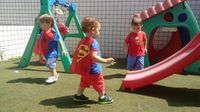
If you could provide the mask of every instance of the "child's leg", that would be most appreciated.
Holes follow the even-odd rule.
[[[81,77],[80,83],[79,86],[77,93],[77,94],[74,95],[73,100],[76,102],[85,102],[89,100],[90,99],[83,94],[86,87],[89,87],[89,84],[86,78],[85,77]]]
[[[105,95],[105,91],[101,92],[98,92],[100,98],[101,97]]]
[[[57,74],[57,72],[55,68],[50,68],[51,77],[52,76],[56,76]]]
[[[56,60],[58,59],[54,58],[49,58],[47,64],[48,62],[47,66],[48,66],[50,70],[51,76],[56,76],[57,75],[56,66]]]
[[[101,75],[91,75],[90,78],[91,85],[98,93],[100,98],[101,97],[105,95],[105,86],[104,81],[103,74],[99,74]]]
[[[135,70],[140,70],[144,68],[144,56],[138,56],[136,62],[135,66]]]
[[[39,54],[39,64],[45,64],[44,57],[42,54]]]
[[[80,87],[80,85],[77,92],[77,96],[78,96],[82,95],[85,89],[84,87]]]
[[[91,84],[96,91],[97,91],[99,95],[98,102],[101,104],[106,104],[114,102],[113,101],[112,97],[111,97],[107,95],[106,96],[105,90],[105,86],[104,81],[103,74],[102,74],[95,76],[96,75],[92,76],[91,77],[91,81],[90,79]]]
[[[56,60],[58,59],[54,58],[49,58],[46,63],[46,64],[50,71],[50,77],[48,77],[48,80],[47,78],[46,83],[51,83],[56,82],[59,76],[57,73],[56,68]]]
[[[131,71],[135,69],[134,68],[136,61],[136,56],[132,56],[128,55],[127,60],[127,70]]]
[[[88,77],[86,76],[81,76],[80,81],[80,82],[77,93],[78,96],[82,95],[86,87],[88,87],[89,89],[90,85],[88,81]]]
[[[59,76],[59,74],[57,74],[57,72],[55,68],[50,68],[50,77],[48,77],[48,80],[47,78],[46,83],[53,83],[57,81]]]
[[[57,59],[55,58],[49,58],[46,60],[46,64],[47,66],[50,70],[51,77],[52,76],[58,75],[57,74],[56,67],[56,63]]]

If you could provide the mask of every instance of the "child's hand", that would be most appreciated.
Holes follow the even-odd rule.
[[[126,53],[129,51],[127,49],[123,49],[123,52]]]
[[[125,48],[121,48],[121,51],[125,53],[127,53],[127,49]]]
[[[62,55],[66,56],[70,54],[68,52],[63,50],[62,53]]]
[[[148,51],[145,47],[145,53],[149,52]]]
[[[112,61],[110,65],[113,65],[117,63],[116,61]]]
[[[106,58],[106,62],[104,63],[109,64],[110,64],[114,62],[114,59],[112,58]]]
[[[123,49],[122,47],[122,52],[127,53],[128,49],[128,45],[124,44]]]

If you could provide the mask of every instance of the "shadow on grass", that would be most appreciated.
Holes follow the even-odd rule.
[[[194,89],[184,88],[180,88],[168,87],[160,85],[151,85],[137,90],[136,93],[136,94],[140,94],[148,96],[160,98],[164,99],[168,102],[169,106],[187,106],[196,107],[200,107],[200,89]]]
[[[15,62],[13,63],[18,65],[17,66],[13,66],[5,69],[14,70],[22,70],[35,71],[45,72],[49,72],[48,68],[47,70],[41,70],[34,68],[36,69],[32,69],[27,67],[22,68],[18,66],[19,62]],[[30,62],[29,66],[42,66],[47,67],[45,65],[41,65],[37,63],[39,62]]]
[[[22,68],[21,68],[17,66],[13,66],[13,67],[6,68],[6,69],[13,70],[21,70],[34,71],[47,72],[49,72],[48,68],[47,70],[41,70],[34,68],[36,69],[26,68],[28,67]]]
[[[43,70],[31,69],[27,67],[24,67],[22,68],[18,66],[19,62],[15,62],[12,64],[17,64],[17,66],[13,66],[5,69],[14,70],[26,70],[35,71],[39,71],[48,72],[46,71],[50,72],[47,70]],[[29,65],[34,66],[44,66],[45,68],[45,65],[41,65],[36,62],[29,62],[31,63],[27,66],[31,66]]]
[[[119,74],[115,74],[109,75],[104,76],[104,79],[108,79],[119,78],[125,78],[125,75],[123,74],[117,73]]]
[[[45,64],[39,64],[38,61],[30,61],[28,65],[29,66],[45,66]],[[19,65],[19,62],[14,62],[13,64]]]
[[[37,61],[32,61],[28,64],[31,66],[47,66],[44,64],[39,64],[39,62]]]
[[[43,66],[47,69],[45,70],[43,70],[36,68],[31,69],[29,66],[29,68],[25,67],[26,68],[21,68],[17,66],[13,66],[13,67],[6,68],[6,69],[13,70],[21,70],[30,71],[34,71],[38,72],[36,71],[41,72],[50,72],[46,66]],[[56,71],[59,73],[65,73],[67,72],[61,71]]]
[[[87,101],[89,102],[82,103],[78,103],[73,101],[73,96],[63,96],[65,97],[60,97],[49,99],[44,100],[40,102],[41,105],[50,106],[56,106],[58,108],[90,108],[91,106],[87,104],[97,104],[97,102],[92,100]]]
[[[18,78],[20,79],[11,80],[6,83],[24,83],[37,84],[45,84],[46,86],[45,80],[47,79],[45,78]]]
[[[13,66],[5,69],[14,70],[18,70],[22,69],[23,70],[25,68],[21,68],[17,66]]]

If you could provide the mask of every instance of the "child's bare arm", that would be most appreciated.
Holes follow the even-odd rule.
[[[97,52],[93,51],[92,50],[91,57],[98,62],[103,63],[110,64],[115,60],[112,58],[103,58],[97,55]]]
[[[145,35],[145,51],[147,54],[147,38],[145,33],[144,37]]]
[[[147,53],[148,52],[147,49],[147,42],[146,40],[145,47],[145,52]]]
[[[63,55],[68,55],[68,52],[66,51],[65,50],[63,45],[62,45],[60,40],[58,40],[58,43],[61,49],[62,56]]]
[[[124,53],[127,53],[128,47],[129,46],[125,43],[124,42],[123,49]]]

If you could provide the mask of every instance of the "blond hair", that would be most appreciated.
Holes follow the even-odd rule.
[[[131,26],[139,26],[137,25],[142,26],[142,19],[139,17],[133,17],[132,21],[131,22]]]
[[[100,24],[99,20],[97,18],[89,16],[85,16],[87,17],[84,17],[81,23],[82,29],[83,32],[87,33],[98,28]]]
[[[46,22],[50,24],[51,24],[51,27],[53,25],[54,21],[53,17],[47,14],[44,14],[40,16],[39,19],[40,23]]]

